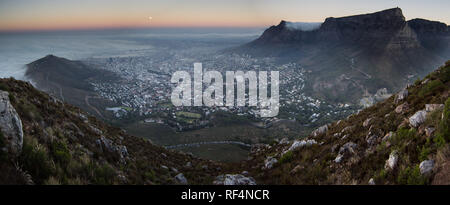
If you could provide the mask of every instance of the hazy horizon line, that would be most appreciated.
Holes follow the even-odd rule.
[[[0,29],[0,33],[4,34],[5,33],[36,33],[43,32],[41,33],[52,32],[58,32],[81,31],[97,31],[106,30],[104,31],[111,30],[134,30],[157,29],[263,29],[269,27],[273,25],[249,26],[245,26],[239,25],[233,26],[228,26],[134,26],[112,27],[97,27],[75,28],[55,28],[33,29],[6,29],[4,30]]]

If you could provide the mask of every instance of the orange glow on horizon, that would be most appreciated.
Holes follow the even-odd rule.
[[[161,28],[168,27],[166,28],[175,27],[265,27],[279,23],[279,21],[271,22],[272,21],[260,22],[252,22],[248,21],[244,22],[221,21],[213,20],[199,22],[183,21],[176,21],[172,20],[160,21],[153,19],[150,21],[148,17],[144,17],[139,20],[131,19],[117,19],[113,21],[106,21],[86,19],[73,19],[59,20],[36,22],[32,22],[20,21],[4,23],[0,22],[0,31],[28,31],[51,30],[70,30],[93,29],[123,28]]]
[[[213,12],[206,12],[202,13],[190,12],[169,11],[162,14],[157,12],[151,15],[143,12],[105,13],[87,13],[82,16],[79,12],[71,13],[48,13],[37,16],[25,15],[12,19],[4,18],[0,18],[0,31],[27,31],[50,30],[69,30],[115,28],[141,28],[164,27],[264,27],[275,24],[278,24],[280,20],[276,20],[245,13],[226,16],[213,15]]]
[[[446,11],[446,7],[435,3],[405,0],[374,2],[368,3],[363,1],[345,0],[340,1],[320,0],[313,1],[293,0],[278,1],[270,0],[181,0],[93,0],[60,0],[56,1],[48,0],[23,1],[17,0],[14,1],[0,1],[0,31],[23,31],[56,30],[99,29],[114,28],[141,28],[164,27],[265,27],[278,24],[281,20],[309,22],[321,22],[328,17],[337,17],[374,12],[398,6],[403,9],[403,13],[407,19],[416,18],[422,18],[450,23],[450,15]],[[437,2],[441,0],[428,0]]]

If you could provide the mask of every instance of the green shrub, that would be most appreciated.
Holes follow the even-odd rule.
[[[4,136],[0,128],[0,162],[8,160],[7,159],[7,153],[2,151],[2,148],[5,147]]]
[[[3,83],[0,83],[0,90],[7,91],[8,91],[8,86]]]
[[[14,104],[15,102],[15,96],[11,93],[10,92],[8,96],[10,101],[10,102]]]
[[[432,92],[438,89],[443,88],[445,89],[445,86],[440,80],[436,79],[438,80],[434,80],[430,82],[429,82],[422,87],[418,93],[419,97],[423,97],[427,95],[427,94],[434,93]]]
[[[283,156],[282,154],[282,156],[279,160],[279,161],[281,164],[289,162],[293,159],[293,152],[291,151],[286,152]]]
[[[402,127],[396,131],[395,135],[394,135],[392,140],[393,144],[398,145],[403,142],[407,140],[409,140],[417,138],[417,133],[415,129],[414,128],[408,129],[404,127]]]
[[[436,144],[437,147],[443,147],[446,143],[446,141],[442,135],[436,135],[436,136],[433,140]]]
[[[397,178],[397,182],[398,184],[407,185],[424,185],[427,183],[427,179],[423,176],[421,175],[420,170],[418,165],[417,165],[413,167],[414,168],[408,167],[400,171],[398,176]]]
[[[66,143],[63,141],[54,141],[52,144],[52,155],[56,162],[60,163],[61,165],[65,166],[69,163],[71,159],[71,155]]]
[[[4,137],[2,130],[0,128],[0,149],[4,147],[5,146]]]
[[[446,64],[446,66],[442,68],[441,73],[439,76],[440,79],[445,83],[449,81],[450,79],[450,66],[449,62],[450,62],[449,60]]]
[[[422,161],[427,160],[428,158],[428,156],[431,152],[431,148],[427,146],[423,145],[419,150],[419,160]]]
[[[147,180],[154,181],[155,179],[155,172],[152,170],[148,171],[144,173],[144,178]]]
[[[421,81],[421,79],[419,78],[417,78],[414,83],[414,85],[420,85]]]
[[[30,143],[24,140],[24,142],[21,155],[19,160],[24,169],[28,171],[33,178],[33,181],[38,184],[43,183],[54,172],[54,168],[48,155],[44,148],[39,145]]]
[[[40,121],[43,119],[39,110],[35,105],[28,103],[25,102],[28,100],[23,100],[22,98],[21,102],[16,102],[18,103],[17,110],[21,116],[22,118],[22,116],[26,119],[30,120],[31,121]],[[15,98],[14,100],[16,100]]]
[[[113,184],[115,176],[115,171],[110,165],[106,164],[102,165],[104,166],[97,166],[94,170],[95,177],[94,179],[94,183],[97,184]]]
[[[386,179],[387,173],[384,169],[381,169],[376,175],[375,173],[374,180],[376,184],[384,184],[384,180]]]
[[[436,137],[434,138],[434,142],[436,143],[438,147],[442,147],[444,145],[449,141],[450,141],[450,126],[449,128],[450,120],[450,98],[447,98],[444,108],[442,116],[442,119],[439,124],[438,128],[436,132]]]

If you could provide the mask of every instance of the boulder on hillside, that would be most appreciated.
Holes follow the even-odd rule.
[[[378,135],[374,134],[373,135],[370,131],[369,133],[366,137],[366,141],[369,146],[372,146],[376,144],[378,137]]]
[[[425,111],[428,112],[432,112],[436,110],[442,109],[444,108],[444,104],[426,104],[425,107]]]
[[[421,124],[425,122],[426,118],[427,112],[423,110],[419,110],[421,111],[418,111],[413,115],[409,118],[409,122],[412,127],[417,127],[421,125]]]
[[[395,110],[396,113],[403,113],[407,112],[409,108],[409,104],[406,102],[396,107]]]
[[[368,182],[369,185],[376,185],[374,179],[372,178],[370,178]]]
[[[396,151],[392,151],[390,155],[389,154],[389,158],[390,159],[386,160],[385,167],[386,170],[394,170],[396,168],[398,160],[398,152]]]
[[[392,138],[392,136],[395,134],[391,131],[387,133],[382,139],[382,141],[387,141]]]
[[[345,133],[350,132],[355,128],[354,124],[353,126],[348,126],[341,130],[341,133]]]
[[[274,166],[273,165],[277,163],[278,161],[276,158],[272,157],[268,157],[265,161],[264,169],[270,169]]]
[[[3,147],[3,151],[7,151],[14,155],[19,155],[21,152],[23,144],[23,135],[22,122],[18,114],[12,105],[9,98],[9,93],[5,91],[0,91],[0,131],[1,131],[5,147]]]
[[[373,118],[370,118],[366,119],[363,123],[363,127],[365,127],[369,126],[372,119]]]
[[[243,175],[239,174],[224,174],[226,175],[221,175],[217,176],[213,183],[215,185],[256,185],[256,181],[251,177],[247,177]]]
[[[307,147],[318,143],[313,139],[311,140],[295,140],[292,144],[289,149],[284,152],[285,153],[289,151],[295,150],[295,149],[303,147]]]
[[[435,128],[433,127],[429,127],[425,128],[425,133],[427,137],[431,137],[435,131]]]
[[[315,137],[322,134],[326,133],[328,130],[328,125],[324,125],[318,128],[312,132],[312,135]]]
[[[420,172],[422,175],[426,175],[431,173],[434,167],[434,160],[424,160],[426,161],[422,161],[419,166]]]
[[[395,97],[395,103],[397,103],[407,98],[408,94],[408,90],[406,89],[404,89],[398,93],[397,94]]]
[[[336,163],[340,163],[344,158],[356,153],[357,144],[356,144],[352,142],[347,142],[349,143],[344,144],[339,150],[338,154],[334,161]]]
[[[119,156],[119,160],[120,162],[125,164],[127,159],[129,155],[127,147],[124,145],[116,145],[112,140],[105,137],[106,136],[101,136],[100,138],[96,140],[96,143],[102,151],[103,152],[115,153],[116,154]]]
[[[188,184],[187,180],[183,174],[184,173],[180,173],[176,175],[175,178],[176,182],[179,184],[186,185]]]
[[[282,138],[279,142],[280,145],[287,144],[289,144],[289,139],[287,138]]]

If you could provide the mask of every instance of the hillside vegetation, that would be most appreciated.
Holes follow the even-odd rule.
[[[270,184],[450,184],[450,149],[449,145],[450,137],[450,100],[449,96],[450,86],[450,60],[447,63],[421,80],[417,80],[414,85],[410,85],[402,91],[386,100],[339,121],[320,128],[305,139],[300,139],[293,142],[281,141],[273,146],[263,145],[253,150],[252,159],[242,165],[243,169],[249,169],[259,183]]]
[[[5,150],[0,151],[0,167],[2,171],[0,178],[0,184],[181,184],[185,183],[196,184],[210,184],[220,169],[219,163],[198,159],[184,153],[167,150],[162,147],[154,145],[148,140],[129,135],[119,128],[111,127],[73,106],[62,102],[57,99],[35,89],[31,84],[13,79],[0,79],[0,90],[7,91],[10,102],[17,112],[23,125],[23,144],[21,152],[14,155]],[[5,147],[4,137],[0,136],[0,147]]]

